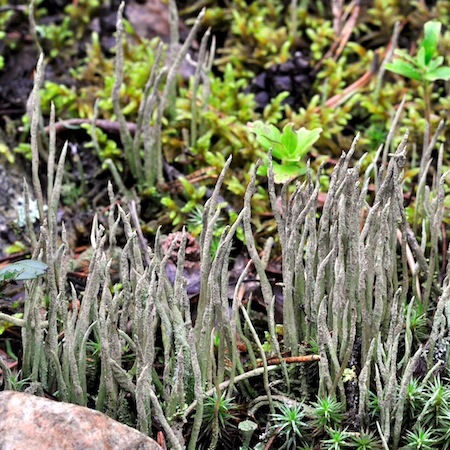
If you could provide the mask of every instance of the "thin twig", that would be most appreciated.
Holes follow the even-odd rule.
[[[55,130],[56,134],[58,134],[68,130],[77,128],[85,124],[92,125],[92,119],[74,118],[66,120],[55,123]],[[95,121],[95,126],[99,128],[108,133],[115,134],[120,134],[120,125],[118,121],[113,121],[100,119]],[[127,127],[130,134],[134,135],[137,127],[135,123],[130,122],[126,122]],[[43,129],[48,134],[50,130],[50,127],[48,126]]]
[[[283,362],[289,364],[304,363],[317,361],[321,360],[319,355],[306,355],[304,356],[300,356],[284,357],[280,360],[279,358],[271,358],[267,360],[267,363],[272,364],[282,364]],[[261,367],[263,365],[262,362],[258,362],[258,367]]]
[[[268,372],[282,368],[280,365],[271,365],[266,368],[262,367],[254,369],[243,374],[239,375],[234,378],[234,383],[236,383],[255,377],[262,375],[266,371]],[[197,402],[195,399],[186,409],[184,412],[184,417],[187,418],[193,411],[196,408]],[[230,383],[230,380],[227,380],[219,384],[219,387],[222,391],[228,387]],[[209,396],[213,395],[217,388],[215,387],[205,392],[204,396]]]

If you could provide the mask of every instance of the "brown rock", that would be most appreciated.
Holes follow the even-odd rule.
[[[3,390],[0,394],[0,450],[28,450],[32,449],[49,450],[162,450],[160,446],[152,439],[134,429],[120,423],[97,411],[83,407],[54,401],[24,393]]]
[[[141,36],[151,39],[156,36],[158,36],[165,41],[169,41],[170,34],[169,13],[169,9],[166,3],[162,0],[132,1],[127,2],[126,13],[127,18],[136,33]],[[187,27],[180,20],[179,25],[179,31],[182,38],[186,37],[188,33]]]

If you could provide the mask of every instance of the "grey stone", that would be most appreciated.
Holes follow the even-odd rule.
[[[163,450],[160,446],[152,439],[136,430],[120,423],[97,411],[75,405],[55,401],[23,393],[11,391],[2,391],[0,395],[0,450],[30,450],[34,449],[45,450]]]

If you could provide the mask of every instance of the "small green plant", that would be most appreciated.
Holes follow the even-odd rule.
[[[248,75],[249,67],[264,67],[269,62],[280,63],[289,58],[289,51],[292,43],[286,26],[280,26],[280,19],[283,15],[283,8],[281,3],[275,2],[245,1],[240,0],[232,2],[233,8],[228,8],[229,12],[224,19],[230,23],[231,32],[229,45],[223,50],[223,56],[218,59],[219,67],[223,67],[227,62],[232,61],[239,76]]]
[[[272,156],[280,162],[273,161],[274,178],[276,183],[283,183],[294,177],[298,177],[306,172],[306,166],[303,159],[309,150],[319,138],[323,128],[316,128],[312,130],[308,130],[303,127],[294,132],[292,123],[288,124],[283,128],[282,132],[273,125],[264,123],[261,121],[252,122],[247,124],[251,132],[255,133],[257,142],[267,151],[272,150]],[[267,165],[262,169],[267,171]]]
[[[423,425],[432,427],[436,426],[439,421],[440,414],[446,409],[450,408],[450,387],[437,377],[433,380],[428,382],[423,389],[423,393],[422,400],[424,403],[418,418],[418,422]]]
[[[378,449],[382,447],[380,440],[376,436],[374,432],[365,431],[361,431],[361,432],[357,434],[353,434],[351,437],[353,447],[357,450],[374,450]]]
[[[414,417],[422,404],[423,390],[419,380],[415,378],[412,378],[408,385],[406,397],[412,416]]]
[[[450,79],[450,67],[442,65],[444,61],[444,57],[440,56],[433,58],[437,50],[442,24],[436,21],[430,21],[424,24],[424,38],[419,47],[419,50],[415,58],[410,56],[405,50],[398,49],[394,52],[397,57],[393,62],[386,65],[387,69],[393,72],[414,80],[422,82],[430,82],[438,80],[446,80]]]
[[[325,443],[324,449],[331,450],[339,450],[345,448],[349,445],[350,441],[349,440],[350,434],[345,428],[344,430],[331,428],[327,428],[327,432],[329,439],[322,440],[324,445]]]
[[[344,413],[344,405],[331,396],[327,396],[319,399],[311,405],[313,409],[312,413],[313,415],[312,424],[317,432],[322,432],[329,428],[339,426],[343,419]]]
[[[58,57],[62,59],[67,60],[73,57],[74,45],[74,33],[72,29],[73,23],[69,17],[65,17],[62,23],[58,24],[51,23],[46,25],[38,25],[36,29],[39,39],[43,41],[45,49],[50,57],[54,59]]]
[[[378,418],[380,415],[380,409],[378,396],[373,392],[369,391],[368,399],[368,403],[369,413],[372,418]]]
[[[216,392],[211,396],[206,397],[204,404],[204,408],[203,415],[207,434],[210,434],[213,430],[215,420],[218,424],[219,435],[229,426],[231,425],[231,422],[234,417],[234,413],[237,409],[237,406],[233,398],[227,398],[225,393],[221,394],[219,399]]]
[[[412,308],[408,324],[412,334],[414,338],[418,342],[422,342],[427,339],[429,333],[427,316],[424,310],[424,305],[419,302]]]
[[[435,429],[436,437],[439,442],[441,450],[448,450],[450,447],[450,410],[448,407],[444,407],[442,411],[440,412],[438,420],[438,425]]]
[[[386,68],[395,73],[420,82],[424,88],[425,112],[425,118],[429,124],[431,111],[430,100],[432,83],[437,80],[450,80],[450,66],[443,66],[444,60],[444,56],[440,55],[435,57],[437,50],[442,24],[437,21],[430,21],[424,24],[424,37],[420,45],[416,56],[413,57],[403,50],[397,49],[395,53],[397,57],[392,63],[386,64]]]
[[[94,15],[102,4],[99,0],[81,0],[74,3],[69,4],[65,7],[64,11],[70,18],[72,24],[76,24],[76,35],[79,40],[82,37],[86,29],[90,23]]]
[[[271,426],[271,430],[279,436],[284,443],[279,449],[290,449],[297,448],[299,440],[305,437],[305,432],[307,425],[304,421],[304,416],[303,403],[299,403],[294,405],[279,405],[279,412],[271,415],[271,419],[273,423]]]
[[[303,444],[302,446],[298,447],[298,449],[296,450],[314,450],[314,448],[315,448],[313,444]]]
[[[16,374],[12,375],[9,381],[10,381],[11,385],[11,390],[19,392],[23,392],[32,382],[33,381],[31,377],[22,378],[23,375],[21,370],[19,370]]]
[[[16,282],[17,281],[22,281],[31,280],[45,274],[48,269],[48,265],[40,261],[30,259],[28,260],[24,260],[13,263],[4,268],[0,269],[0,298],[5,298],[6,296],[3,292],[8,285]],[[6,329],[14,325],[6,321],[0,322],[0,336]],[[21,318],[17,314],[11,317]]]
[[[45,274],[48,269],[48,265],[40,261],[30,259],[28,260],[24,260],[13,263],[4,268],[0,269],[0,284],[2,285],[16,281],[20,281],[31,280],[36,278]]]
[[[195,233],[195,231],[200,232],[202,229],[196,229],[197,227],[192,225],[199,225],[198,219],[200,218],[198,214],[200,206],[203,202],[204,197],[207,189],[204,185],[197,187],[192,184],[184,177],[180,177],[178,180],[183,188],[182,194],[187,202],[176,201],[170,196],[165,196],[161,198],[161,204],[167,209],[169,218],[170,218],[174,227],[184,224],[188,216],[191,220],[190,222],[191,228],[188,230]]]
[[[118,147],[117,142],[109,138],[108,134],[99,128],[97,126],[95,129],[96,138],[98,146],[100,153],[98,156],[101,161],[104,161],[109,158],[113,160],[118,166],[120,171],[124,170],[119,162],[122,155],[122,151]],[[85,129],[90,135],[92,132],[92,124],[86,123],[81,125],[81,128]],[[87,148],[96,148],[93,142],[89,142],[84,146]]]
[[[406,444],[405,449],[412,450],[433,450],[439,448],[436,447],[437,441],[434,436],[434,433],[432,429],[424,428],[419,425],[416,430],[410,431],[409,429],[406,433]]]

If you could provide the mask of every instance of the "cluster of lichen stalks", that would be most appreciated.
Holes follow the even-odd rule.
[[[269,162],[268,191],[277,226],[277,235],[282,251],[283,289],[283,339],[280,343],[274,318],[274,293],[265,271],[273,240],[269,240],[263,256],[258,254],[252,232],[250,203],[255,191],[256,167],[245,193],[244,207],[231,227],[225,229],[214,257],[210,256],[214,225],[220,214],[219,194],[230,160],[226,164],[204,209],[201,245],[200,292],[195,325],[191,319],[191,308],[183,275],[185,235],[162,255],[159,233],[152,247],[145,245],[138,223],[116,201],[111,183],[108,188],[111,203],[105,228],[95,219],[91,234],[93,255],[79,309],[73,307],[79,300],[73,285],[68,291],[67,273],[70,267],[70,252],[64,229],[56,220],[67,146],[63,148],[55,166],[55,117],[51,114],[47,196],[49,208],[44,212],[42,189],[38,175],[38,131],[40,112],[39,90],[43,75],[42,56],[37,67],[35,88],[32,97],[31,140],[33,155],[33,188],[39,204],[42,225],[37,238],[29,224],[29,233],[33,240],[33,258],[43,260],[50,266],[46,278],[27,284],[24,317],[14,322],[22,327],[23,355],[22,376],[31,379],[31,389],[49,391],[62,400],[84,405],[91,404],[115,418],[124,418],[143,432],[151,435],[154,419],[162,429],[172,449],[197,448],[204,420],[204,401],[209,395],[250,396],[249,378],[262,378],[264,403],[273,415],[281,398],[308,401],[328,396],[337,398],[356,419],[355,429],[376,429],[385,448],[399,448],[402,428],[413,426],[408,415],[407,391],[420,360],[425,363],[427,380],[442,367],[442,361],[435,361],[434,349],[448,338],[450,289],[448,269],[440,285],[435,278],[440,260],[439,238],[444,211],[443,147],[439,153],[433,185],[426,185],[429,160],[436,138],[425,150],[420,171],[416,210],[423,221],[420,245],[406,220],[402,186],[403,169],[407,159],[407,134],[384,168],[377,170],[380,157],[390,151],[388,142],[361,176],[361,161],[351,165],[358,138],[335,166],[323,206],[319,206],[319,173],[315,182],[309,174],[291,190],[287,184],[277,196]],[[267,355],[243,303],[242,288],[251,264],[256,270],[267,311],[267,326],[271,355]],[[250,262],[235,285],[232,301],[229,297],[229,258],[237,227],[243,226]],[[418,303],[428,315],[431,325],[426,346],[415,339],[410,318]],[[316,342],[318,372],[317,379],[301,364],[288,364],[283,355],[303,356],[309,352],[308,342]],[[88,341],[95,341],[99,348],[99,391],[89,392],[91,365]],[[174,285],[168,281],[164,267],[176,243],[180,244]],[[119,260],[120,287],[111,283],[111,265],[114,258]],[[217,420],[211,424],[211,448],[217,447],[221,423]],[[249,367],[243,365],[237,340],[247,343]],[[379,409],[375,421],[372,417],[369,389],[376,395]],[[143,121],[143,134],[147,136],[156,130]],[[127,242],[121,247],[117,244],[119,233],[124,233]],[[127,396],[132,395],[136,409],[131,411]],[[277,356],[277,365],[270,365],[268,356]],[[275,399],[273,380],[279,380]],[[184,433],[187,421],[191,424],[189,434]],[[45,316],[41,310],[45,298],[47,303]],[[260,419],[262,428],[270,415]],[[255,354],[263,363],[258,369]],[[156,370],[163,361],[162,375]],[[2,368],[8,377],[8,369],[2,362]],[[369,183],[374,183],[369,197]]]

